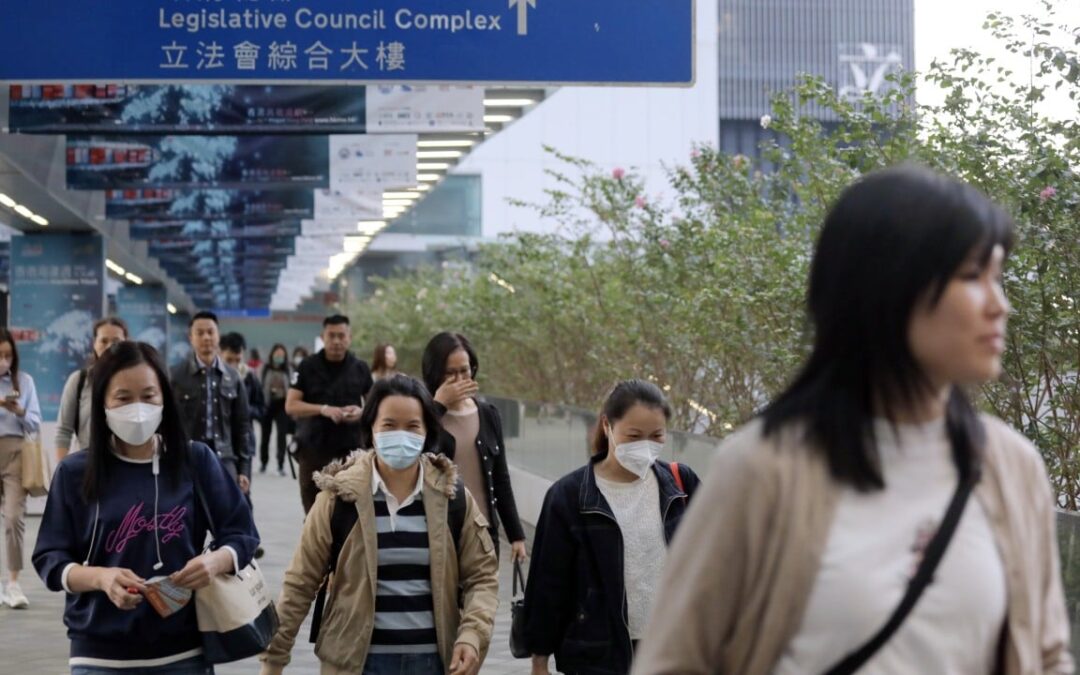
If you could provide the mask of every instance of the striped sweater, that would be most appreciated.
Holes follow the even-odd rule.
[[[419,498],[397,511],[392,521],[384,493],[380,490],[374,495],[378,548],[378,563],[374,628],[371,641],[370,653],[399,654],[437,653],[438,649],[434,618],[427,522],[423,502]]]

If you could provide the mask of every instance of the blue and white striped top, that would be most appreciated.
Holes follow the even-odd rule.
[[[380,489],[374,496],[377,529],[378,561],[375,617],[370,652],[378,654],[419,654],[438,653],[437,637],[434,619],[427,523],[423,502],[418,497],[395,512],[392,522],[385,494]]]

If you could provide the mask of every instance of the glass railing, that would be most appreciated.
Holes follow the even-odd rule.
[[[589,441],[598,417],[595,412],[562,405],[537,403],[498,397],[487,397],[488,401],[498,408],[502,416],[509,463],[515,467],[553,481],[582,466],[589,457]],[[1080,552],[1080,513],[1058,512],[1058,533],[1066,600],[1073,631],[1072,648],[1075,657],[1080,660]],[[664,461],[678,461],[692,467],[703,479],[711,456],[720,440],[710,437],[681,433],[669,433]]]

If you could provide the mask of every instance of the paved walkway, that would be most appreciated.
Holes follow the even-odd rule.
[[[68,642],[62,622],[64,594],[49,592],[29,565],[29,556],[36,538],[40,518],[30,517],[27,524],[27,568],[19,580],[31,603],[30,609],[15,611],[5,606],[0,609],[0,673],[24,675],[57,675],[67,672]],[[296,481],[269,474],[255,476],[253,492],[256,519],[267,553],[260,562],[271,586],[279,590],[287,566],[299,537],[303,517]],[[529,673],[528,660],[514,660],[508,649],[510,578],[511,568],[508,562],[508,548],[504,541],[500,579],[500,610],[496,619],[493,641],[488,657],[481,671],[482,675],[507,675]],[[305,622],[293,653],[293,662],[285,672],[296,675],[318,675],[318,663],[311,644],[307,642],[308,626]],[[259,671],[258,661],[253,660],[216,667],[219,675],[250,675]]]

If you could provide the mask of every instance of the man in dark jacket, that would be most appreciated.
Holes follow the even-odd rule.
[[[237,481],[242,491],[247,494],[250,487],[250,465],[252,456],[249,449],[250,417],[247,396],[239,373],[224,362],[219,355],[219,333],[217,317],[211,312],[204,311],[194,315],[189,323],[189,338],[193,352],[186,361],[173,367],[171,371],[172,385],[189,438],[206,444],[214,451],[231,477]]]
[[[305,513],[309,511],[318,492],[311,475],[333,461],[346,457],[351,451],[360,447],[360,417],[364,398],[374,383],[368,364],[352,355],[349,349],[351,342],[351,330],[348,318],[341,315],[334,315],[324,319],[321,337],[325,348],[304,360],[298,368],[286,399],[286,412],[297,420],[297,454],[301,495]]]

